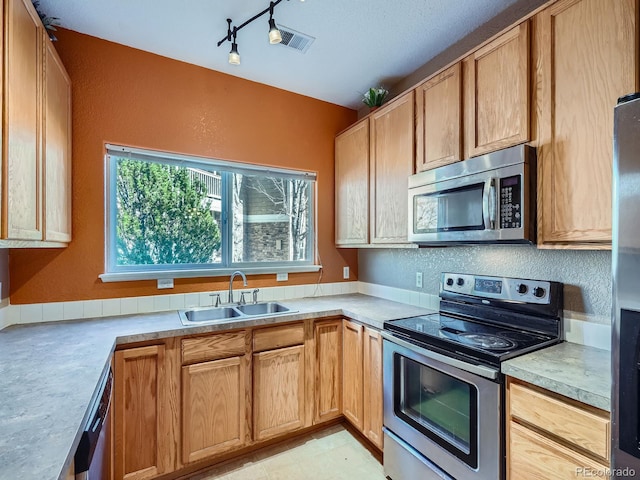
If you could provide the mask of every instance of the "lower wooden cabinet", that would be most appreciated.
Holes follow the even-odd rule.
[[[167,458],[171,456],[170,450],[171,446],[168,442],[170,415],[167,397],[167,378],[165,366],[165,345],[154,345],[115,351],[115,371],[114,410],[115,420],[114,467],[116,479],[141,480],[153,478],[167,472]]]
[[[343,414],[358,430],[362,431],[364,426],[363,415],[363,325],[346,320],[344,320],[343,325]]]
[[[253,354],[253,374],[254,440],[265,440],[303,427],[305,423],[305,370],[304,345],[300,345]]]
[[[363,371],[363,432],[378,448],[382,449],[383,445],[383,437],[382,433],[383,419],[383,396],[382,373],[382,337],[376,330],[366,327],[364,328]]]
[[[343,413],[349,422],[360,431],[379,448],[382,449],[382,425],[383,421],[382,396],[382,340],[380,335],[376,330],[344,319],[343,328]]]
[[[237,450],[255,445],[304,428],[345,417],[376,446],[382,449],[382,342],[378,332],[357,323],[335,318],[166,339],[158,344],[131,347],[116,351],[114,356],[113,441],[113,480],[146,480],[184,474],[214,463]]]
[[[246,416],[245,399],[245,379],[247,372],[244,355],[224,359],[184,366],[182,376],[182,450],[184,463],[193,462],[243,446],[246,442],[245,427]]]
[[[552,480],[560,478],[564,479],[592,477],[606,479],[610,460],[610,422],[608,412],[603,411],[531,385],[510,379],[507,383],[507,406],[508,410],[507,429],[507,471],[509,480],[529,479]]]
[[[314,323],[314,334],[316,354],[314,359],[315,383],[315,394],[314,423],[319,423],[341,416],[342,410],[342,320],[331,320]]]

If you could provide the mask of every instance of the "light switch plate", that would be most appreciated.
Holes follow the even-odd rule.
[[[350,272],[349,271],[349,266],[344,266],[343,269],[343,279],[349,279]]]
[[[422,288],[423,286],[423,273],[421,272],[416,272],[416,287],[418,288]]]

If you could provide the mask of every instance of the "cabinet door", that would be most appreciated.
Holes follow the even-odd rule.
[[[570,449],[515,422],[509,422],[509,441],[507,457],[508,480],[543,479],[577,479],[589,476],[595,476],[601,478],[610,478],[601,472],[608,472],[608,467]]]
[[[345,320],[343,323],[343,412],[346,418],[357,428],[361,431],[363,430],[363,330],[362,325]]]
[[[341,397],[342,385],[342,321],[337,319],[332,321],[316,322],[314,326],[314,336],[316,349],[315,364],[315,406],[314,423],[319,423],[337,417],[341,414],[342,401]]]
[[[423,171],[452,163],[462,159],[462,87],[461,64],[458,63],[416,88],[416,171]]]
[[[383,402],[382,367],[382,338],[378,332],[370,328],[364,327],[364,334],[363,389],[363,398],[364,402],[363,415],[364,434],[377,446],[382,450],[383,444],[383,437],[382,433],[383,419]]]
[[[52,241],[67,242],[71,241],[71,83],[64,67],[53,46],[52,42],[45,38],[45,98],[44,103],[43,162],[44,196],[43,200],[45,240]]]
[[[23,240],[42,240],[41,146],[41,119],[42,45],[43,41],[42,24],[30,0],[7,0],[6,5],[6,21],[4,66],[5,70],[5,149],[3,181],[3,207],[4,219],[2,233],[3,238]]]
[[[529,140],[529,27],[526,21],[470,55],[464,60],[465,120],[465,142],[468,158],[524,142]]]
[[[300,428],[304,426],[305,405],[304,358],[304,345],[296,346],[258,353],[253,355],[253,378],[254,432],[255,440],[264,440]]]
[[[115,356],[115,390],[114,394],[115,434],[115,480],[139,480],[148,479],[168,472],[166,466],[169,446],[168,419],[170,415],[167,406],[166,396],[167,376],[165,372],[165,345],[157,345],[116,351]]]
[[[369,239],[369,120],[367,118],[336,137],[335,142],[335,240],[337,246],[367,244]]]
[[[534,17],[535,28],[536,100],[538,139],[539,193],[538,244],[555,243],[559,246],[585,244],[592,246],[611,244],[612,149],[613,111],[619,96],[638,90],[638,60],[637,37],[638,2],[634,0],[603,2],[599,0],[565,0],[557,2]]]
[[[244,356],[184,366],[182,370],[182,419],[183,463],[189,463],[245,445],[245,378],[246,372]]]
[[[371,243],[407,243],[408,225],[408,202],[407,198],[408,176],[413,173],[414,163],[414,91],[394,100],[389,104],[377,110],[371,115],[370,142],[370,203]]]

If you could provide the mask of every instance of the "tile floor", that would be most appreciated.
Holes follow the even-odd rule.
[[[384,480],[383,467],[361,443],[340,424],[320,431],[265,449],[229,463],[192,477],[190,480],[350,480]]]

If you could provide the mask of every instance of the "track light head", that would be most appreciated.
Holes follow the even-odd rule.
[[[237,33],[237,29],[235,26],[232,33],[233,38],[231,51],[230,52],[228,58],[228,62],[233,65],[240,65],[240,55],[237,48],[236,37]]]
[[[274,20],[271,18],[269,21],[269,35],[268,33],[270,45],[271,44],[277,44],[281,42],[282,38],[281,33],[277,27]]]
[[[228,57],[228,62],[233,65],[240,65],[240,55],[237,48],[236,42],[232,43],[232,47]]]

